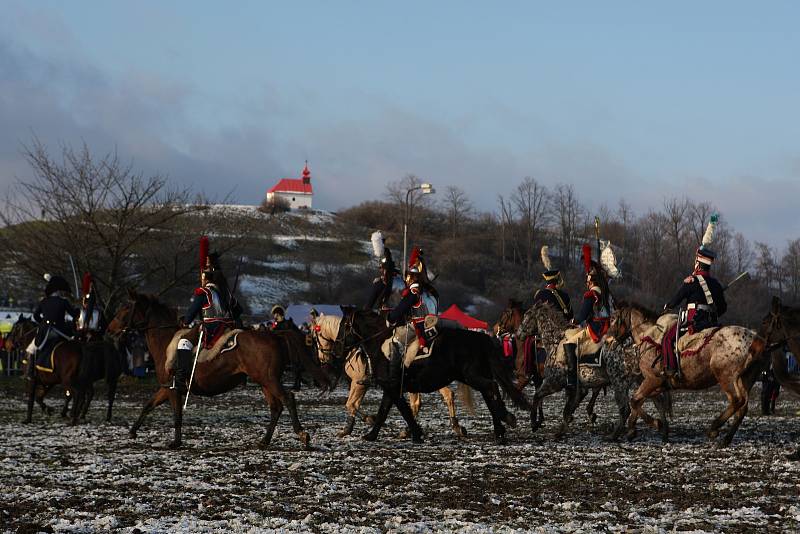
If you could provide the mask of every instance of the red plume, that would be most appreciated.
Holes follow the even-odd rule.
[[[415,246],[412,250],[408,265],[410,267],[414,266],[418,262],[420,254],[421,251],[420,251],[419,247]]]
[[[585,272],[588,274],[591,270],[592,252],[591,246],[585,243],[582,247],[582,258],[584,266]]]
[[[200,267],[200,273],[206,268],[207,260],[209,252],[209,240],[207,236],[202,236],[200,239],[199,251]]]
[[[86,296],[89,292],[92,281],[92,276],[90,272],[85,272],[82,279],[82,296]]]

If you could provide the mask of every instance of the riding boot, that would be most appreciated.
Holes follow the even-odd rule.
[[[177,389],[179,393],[185,393],[188,389],[188,384],[194,360],[194,354],[192,350],[184,349],[176,350],[176,364],[174,376],[173,389]]]
[[[392,347],[391,352],[392,356],[389,365],[388,382],[390,387],[399,391],[401,388],[401,382],[402,378],[404,353],[401,346],[397,343],[392,343]]]
[[[566,384],[568,388],[573,388],[577,386],[577,365],[576,344],[568,343],[563,345],[567,360],[567,380]]]

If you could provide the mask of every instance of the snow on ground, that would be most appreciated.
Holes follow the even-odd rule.
[[[24,409],[19,379],[0,383],[0,488],[0,525],[7,531],[89,532],[114,529],[129,532],[434,532],[733,532],[796,531],[800,528],[799,465],[783,458],[798,442],[800,402],[781,396],[777,417],[747,416],[731,448],[718,450],[706,444],[700,431],[724,405],[719,391],[677,394],[672,444],[664,445],[652,431],[644,430],[639,442],[607,443],[602,438],[614,410],[610,397],[599,399],[599,425],[591,430],[581,409],[568,437],[558,442],[551,437],[562,405],[561,394],[547,400],[545,433],[532,434],[523,413],[517,411],[521,426],[509,432],[509,446],[496,446],[491,438],[489,418],[481,402],[476,418],[459,414],[470,435],[461,442],[450,432],[445,410],[436,393],[425,397],[420,418],[427,432],[425,445],[415,445],[396,437],[402,425],[395,411],[377,443],[363,442],[359,437],[367,428],[359,421],[354,437],[339,439],[336,434],[344,424],[343,403],[347,392],[341,388],[326,397],[305,388],[298,396],[301,420],[312,435],[313,450],[302,450],[285,413],[269,450],[255,448],[269,418],[258,389],[251,386],[214,399],[192,399],[185,420],[185,449],[167,451],[171,420],[167,405],[158,408],[148,419],[136,440],[128,439],[127,428],[153,389],[150,385],[123,383],[112,424],[99,423],[103,402],[99,391],[88,423],[71,429],[58,416],[46,417],[37,412],[31,425],[20,425]],[[369,392],[366,411],[375,410],[377,393]],[[757,402],[751,402],[751,415],[758,412]]]
[[[287,275],[272,273],[265,276],[242,275],[239,282],[239,290],[245,296],[253,314],[258,315],[268,315],[273,305],[284,303],[289,295],[295,292],[308,290],[309,284]]]

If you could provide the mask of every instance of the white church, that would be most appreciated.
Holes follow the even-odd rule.
[[[313,189],[311,183],[311,173],[308,166],[307,160],[300,178],[283,178],[275,185],[267,191],[266,196],[268,202],[272,202],[276,198],[281,198],[287,201],[291,209],[312,209]]]

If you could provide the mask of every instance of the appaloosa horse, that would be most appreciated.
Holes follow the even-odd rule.
[[[350,351],[340,363],[350,380],[349,392],[345,407],[348,416],[346,426],[337,436],[344,437],[351,434],[355,423],[355,418],[358,414],[367,424],[374,424],[374,417],[361,413],[359,408],[369,386],[362,384],[369,376],[367,358],[360,350],[356,349]],[[332,365],[335,360],[335,340],[340,329],[341,317],[330,315],[321,315],[315,320],[312,335],[316,343],[320,361],[325,365]],[[447,386],[439,390],[443,400],[448,409],[451,426],[457,437],[466,437],[466,431],[458,422],[453,391]],[[474,407],[470,388],[463,384],[459,383],[458,388],[462,401],[469,412],[474,413]],[[421,395],[417,393],[409,393],[409,401],[413,416],[417,417],[421,404]]]
[[[215,396],[229,391],[245,382],[247,378],[261,386],[264,397],[270,408],[270,422],[260,446],[265,448],[269,445],[279,418],[285,405],[289,410],[294,431],[305,448],[309,446],[311,436],[301,427],[293,394],[285,390],[281,382],[282,375],[291,358],[290,351],[295,351],[295,356],[324,388],[329,384],[327,376],[315,365],[302,340],[296,343],[286,336],[280,337],[271,333],[248,330],[238,334],[238,344],[236,348],[206,361],[197,363],[190,391],[192,395]],[[179,329],[177,312],[154,297],[129,291],[130,302],[122,306],[108,328],[110,333],[119,335],[131,330],[142,332],[145,336],[149,352],[155,363],[156,374],[160,387],[143,409],[139,417],[130,430],[130,436],[134,438],[145,417],[156,407],[169,400],[173,408],[174,422],[174,438],[168,448],[179,448],[182,443],[182,428],[183,400],[177,390],[169,387],[172,380],[171,369],[167,369],[167,349]]]
[[[506,308],[502,313],[498,321],[494,326],[494,332],[505,346],[510,342],[513,349],[512,357],[515,369],[517,385],[520,389],[524,389],[532,381],[536,389],[541,387],[544,375],[546,357],[540,361],[538,357],[538,351],[536,335],[529,335],[521,341],[515,337],[521,325],[525,314],[522,303],[511,298]],[[597,417],[594,408],[599,394],[604,388],[592,388],[592,394],[586,409],[590,425],[595,424]],[[543,405],[539,404],[537,420],[544,423]],[[580,398],[577,404],[585,397],[587,390],[582,389]]]
[[[360,348],[369,359],[373,375],[383,391],[383,396],[374,426],[363,438],[372,441],[376,440],[393,404],[397,407],[407,424],[414,442],[422,442],[422,430],[414,418],[403,392],[431,393],[440,389],[455,381],[464,383],[481,393],[492,416],[495,439],[498,443],[506,443],[504,423],[514,426],[517,420],[506,409],[498,388],[498,384],[517,406],[530,410],[527,399],[514,385],[511,370],[503,363],[499,345],[494,338],[485,334],[461,329],[441,328],[431,356],[414,362],[404,370],[401,390],[389,380],[389,361],[382,353],[381,346],[392,334],[392,329],[387,327],[384,318],[374,312],[358,310],[345,310],[337,345],[337,358],[344,358],[352,348]]]
[[[717,438],[721,427],[735,414],[735,418],[723,438],[718,442],[718,446],[728,446],[747,412],[750,389],[761,371],[764,357],[765,340],[751,330],[737,326],[727,326],[705,330],[694,337],[697,344],[689,345],[682,355],[680,375],[668,378],[659,364],[661,357],[661,340],[665,329],[663,324],[659,324],[659,316],[639,305],[619,302],[612,317],[609,335],[619,339],[630,335],[639,348],[640,356],[639,366],[644,380],[630,400],[631,413],[628,421],[629,439],[636,437],[636,421],[642,414],[642,405],[645,399],[655,396],[669,388],[674,389],[700,390],[719,384],[728,399],[728,407],[711,423],[706,436],[712,441]]]

